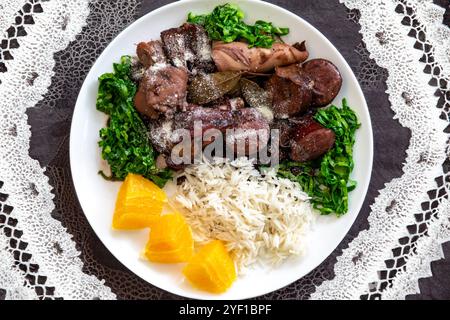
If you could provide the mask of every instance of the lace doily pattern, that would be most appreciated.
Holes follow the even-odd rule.
[[[19,41],[20,37],[23,37],[27,35],[26,29],[27,25],[31,25],[34,24],[34,20],[33,15],[37,13],[42,13],[42,7],[39,0],[28,0],[16,14],[14,18],[14,23],[7,29],[1,42],[0,43],[0,72],[6,72],[7,68],[5,62],[14,59],[13,54],[14,49],[16,49],[20,46]],[[4,8],[6,17],[7,19],[9,11],[14,10],[16,5],[21,2],[13,2],[8,6],[9,10],[5,9]],[[5,19],[1,24],[2,28],[4,23],[9,20]]]
[[[69,165],[69,132],[72,110],[84,77],[97,57],[114,36],[136,19],[141,1],[80,0],[74,3],[60,0],[11,0],[0,4],[0,31],[5,31],[0,40],[0,96],[9,98],[0,100],[0,182],[0,221],[0,299],[153,299],[178,298],[145,282],[124,268],[103,246],[90,227],[79,206],[71,180]],[[386,90],[399,128],[404,127],[411,131],[411,139],[401,173],[382,189],[369,211],[365,208],[350,232],[331,256],[307,276],[288,287],[259,298],[284,299],[314,298],[355,299],[398,299],[418,292],[417,278],[430,276],[430,262],[442,257],[441,244],[450,238],[450,208],[448,198],[450,179],[449,143],[450,95],[448,84],[450,73],[450,31],[442,23],[443,9],[432,4],[432,0],[382,0],[378,1],[346,0],[337,10],[333,4],[323,2],[319,16],[315,5],[302,7],[301,15],[310,15],[320,24],[325,18],[323,10],[344,16],[361,25],[362,42],[356,37],[340,45],[339,50],[348,58],[366,94],[381,95]],[[144,2],[145,12],[162,5],[168,1]],[[349,22],[345,29],[356,32],[358,26]],[[294,7],[289,1],[279,0],[278,5]],[[332,36],[338,37],[340,30],[326,31]],[[33,119],[33,127],[28,125],[28,119]],[[29,52],[40,53],[30,57]]]
[[[18,221],[10,216],[14,208],[7,203],[9,195],[1,192],[2,182],[0,182],[0,282],[0,286],[3,290],[3,294],[4,298],[15,299],[45,299],[53,296],[54,287],[45,287],[46,277],[39,274],[39,266],[29,261],[33,257],[26,249],[28,244],[20,239],[24,232],[16,228]],[[21,271],[26,274],[25,280]]]
[[[14,289],[11,281],[21,275],[25,286],[23,298],[91,298],[95,295],[102,298],[113,298],[114,294],[95,277],[84,274],[75,244],[61,223],[51,217],[54,206],[52,201],[53,195],[43,168],[28,155],[30,132],[25,111],[33,106],[40,100],[50,84],[54,65],[53,54],[62,49],[79,33],[86,20],[89,10],[87,1],[68,2],[62,1],[28,1],[18,13],[7,30],[15,30],[15,35],[7,31],[2,38],[8,40],[9,51],[14,51],[9,56],[2,52],[4,68],[7,72],[0,73],[0,96],[8,98],[0,100],[0,179],[4,182],[1,193],[9,196],[3,200],[1,221],[2,243],[7,242],[8,249],[2,251],[2,259],[9,264],[2,264],[6,287]],[[16,298],[20,291],[10,290],[6,291],[5,296]],[[37,8],[37,3],[40,9],[30,18],[25,19],[30,10]],[[3,255],[10,254],[9,258]]]
[[[12,21],[13,22],[14,22],[14,18],[17,14],[23,5],[26,1],[27,0],[9,0],[8,3],[3,3],[6,1],[3,1],[0,5],[0,12],[2,12],[2,15],[0,21],[0,31],[1,33],[9,27],[10,27]]]
[[[78,203],[73,185],[69,165],[69,132],[72,110],[84,78],[100,53],[112,39],[129,24],[135,20],[138,8],[138,1],[114,1],[100,0],[90,2],[91,12],[87,19],[87,25],[77,37],[76,41],[72,43],[65,49],[55,54],[55,73],[50,87],[43,100],[38,103],[36,107],[28,110],[30,118],[39,119],[51,125],[39,126],[39,131],[32,131],[35,141],[51,136],[53,148],[39,143],[34,143],[30,151],[32,157],[38,157],[42,165],[46,166],[46,174],[49,178],[50,185],[54,186],[54,197],[55,208],[52,213],[53,217],[59,220],[71,235],[81,253],[84,272],[105,280],[105,284],[121,299],[149,299],[178,298],[143,281],[125,268],[106,250],[93,232]],[[56,131],[60,134],[50,134]]]
[[[358,9],[360,13],[361,34],[374,60],[388,70],[387,87],[392,108],[401,124],[412,131],[403,176],[388,183],[375,200],[369,220],[370,229],[362,231],[343,252],[334,268],[336,277],[318,287],[312,298],[377,299],[383,298],[398,299],[418,292],[418,278],[430,276],[430,262],[443,257],[440,245],[450,238],[450,209],[447,199],[449,188],[449,178],[445,163],[448,158],[448,94],[446,90],[449,75],[447,50],[450,46],[450,30],[442,25],[443,10],[429,1],[382,1],[378,3],[354,0],[344,2],[352,10]]]
[[[22,299],[33,300],[38,299],[36,291],[28,283],[24,283],[23,278],[23,274],[14,267],[15,262],[10,253],[9,248],[9,240],[2,234],[0,234],[0,249],[1,247],[0,256],[0,300],[5,299]]]
[[[139,299],[178,298],[146,283],[128,271],[107,252],[98,239],[93,233],[79,206],[71,181],[70,171],[67,165],[68,161],[68,139],[71,108],[75,103],[81,81],[100,52],[113,36],[134,19],[133,12],[125,11],[127,7],[122,8],[119,4],[114,8],[111,3],[102,13],[92,9],[87,22],[87,26],[77,38],[76,42],[70,44],[68,48],[56,54],[55,76],[47,94],[37,107],[28,110],[28,115],[36,122],[42,121],[42,125],[35,125],[36,129],[32,128],[34,142],[30,151],[32,156],[39,158],[41,164],[46,166],[51,185],[55,188],[55,195],[54,202],[56,207],[52,215],[63,223],[77,244],[84,264],[83,270],[87,273],[94,275],[105,282],[120,299]],[[333,276],[329,273],[336,259],[331,257],[309,275],[287,288],[268,295],[262,298],[285,298],[295,299],[308,297],[317,285]],[[115,12],[119,12],[124,21],[123,25],[111,25],[108,17],[115,16]],[[142,12],[147,12],[164,3],[151,4],[146,7]],[[54,147],[43,146],[44,139],[52,139],[51,143]],[[91,41],[100,41],[96,47],[90,46]],[[356,39],[350,46],[356,46],[360,41]],[[343,17],[347,13],[342,5],[341,9]],[[62,123],[67,123],[67,128],[63,129]],[[358,29],[354,26],[354,33]],[[85,61],[81,65],[78,61]],[[51,134],[58,131],[58,135]]]
[[[450,154],[447,146],[445,163],[443,165],[443,174],[435,178],[435,187],[427,192],[429,199],[421,204],[422,211],[414,215],[416,222],[407,226],[408,236],[400,239],[397,247],[392,250],[393,258],[385,261],[386,269],[378,271],[379,281],[370,284],[369,292],[362,297],[370,299],[381,297],[393,298],[418,292],[417,278],[431,275],[429,264],[423,264],[421,254],[427,254],[427,263],[442,257],[439,239],[442,243],[449,234],[445,228],[450,228],[447,211],[450,211],[447,200],[450,186],[450,176],[448,164]],[[437,88],[436,94],[439,98],[437,106],[441,111],[440,118],[450,123],[450,89],[447,89],[450,69],[448,66],[449,46],[440,46],[446,42],[450,45],[450,30],[433,22],[442,16],[442,10],[437,7],[428,7],[422,3],[412,4],[402,0],[396,8],[396,12],[403,15],[402,24],[410,28],[408,35],[415,40],[414,47],[424,53],[420,59],[425,65],[423,72],[430,75],[429,85]],[[411,98],[406,92],[403,96],[407,105],[411,104]],[[427,156],[424,152],[417,162],[427,161]],[[423,23],[430,15],[437,19]],[[440,48],[445,48],[447,52],[438,52]],[[443,131],[449,133],[450,125]],[[433,39],[440,42],[433,44]],[[440,37],[439,41],[433,37]],[[427,34],[433,35],[430,39]]]

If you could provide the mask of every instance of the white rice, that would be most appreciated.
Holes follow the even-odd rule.
[[[276,265],[292,255],[298,255],[302,253],[305,242],[305,236],[314,218],[314,213],[307,194],[303,192],[298,184],[289,180],[276,177],[275,170],[270,170],[262,176],[254,167],[251,161],[246,158],[241,158],[231,162],[223,159],[216,159],[214,164],[204,163],[187,167],[181,175],[186,177],[186,181],[177,187],[175,194],[171,201],[185,216],[192,229],[195,241],[201,244],[214,239],[219,239],[225,241],[235,261],[240,273],[244,272],[247,268],[256,263]]]

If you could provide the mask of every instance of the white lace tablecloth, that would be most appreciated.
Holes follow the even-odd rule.
[[[0,299],[95,299],[172,297],[145,283],[125,270],[115,270],[91,260],[89,249],[82,240],[94,236],[81,215],[72,214],[79,209],[71,186],[67,154],[67,136],[58,140],[58,131],[46,135],[42,145],[53,145],[60,163],[66,163],[66,167],[43,166],[29,155],[31,131],[27,116],[44,106],[52,110],[52,121],[61,122],[63,127],[70,127],[70,112],[74,101],[65,96],[76,96],[85,75],[100,52],[113,37],[135,19],[141,1],[75,0],[9,0],[0,2],[0,273]],[[294,298],[332,299],[403,299],[408,295],[419,292],[418,279],[431,276],[430,262],[443,258],[441,244],[450,240],[450,208],[448,197],[450,182],[449,166],[450,74],[450,28],[442,23],[445,9],[428,0],[347,0],[335,6],[346,6],[350,18],[359,24],[363,42],[359,49],[368,53],[370,59],[385,71],[387,93],[394,117],[404,127],[410,129],[410,140],[402,167],[403,175],[386,182],[375,199],[371,199],[371,210],[368,220],[369,228],[361,231],[343,247],[332,267],[332,275],[317,270],[298,283],[312,287],[306,292],[292,287]],[[283,289],[277,296],[284,296]],[[267,297],[276,298],[276,294]]]

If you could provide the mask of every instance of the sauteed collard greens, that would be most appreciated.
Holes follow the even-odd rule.
[[[355,132],[360,126],[356,115],[344,98],[342,109],[333,105],[328,108],[319,110],[313,118],[325,127],[333,130],[336,136],[335,146],[319,159],[303,163],[288,161],[282,163],[279,168],[278,174],[283,177],[296,181],[302,186],[303,190],[311,196],[315,208],[319,210],[322,214],[329,214],[334,212],[338,215],[345,214],[348,210],[348,192],[352,191],[356,186],[356,181],[351,180],[349,176],[352,171],[354,166],[352,149],[355,142]]]
[[[282,28],[276,27],[271,23],[260,20],[256,21],[254,25],[248,25],[242,21],[244,14],[237,6],[229,4],[218,6],[209,14],[203,15],[197,15],[189,13],[188,18],[188,22],[202,25],[205,29],[212,40],[220,40],[228,43],[241,39],[245,39],[248,43],[250,47],[259,47],[270,48],[275,41],[276,36],[283,36],[289,34],[289,28]]]
[[[96,108],[110,116],[106,127],[100,130],[100,138],[99,145],[102,149],[102,157],[109,163],[111,170],[111,176],[107,177],[103,172],[100,172],[104,177],[113,180],[123,180],[130,173],[139,174],[153,181],[158,185],[162,187],[171,176],[170,171],[157,169],[155,163],[156,154],[149,142],[147,134],[147,128],[138,114],[133,104],[133,100],[136,90],[136,85],[129,77],[131,66],[131,58],[128,56],[123,56],[119,63],[114,63],[114,73],[104,73],[99,79],[99,87]]]

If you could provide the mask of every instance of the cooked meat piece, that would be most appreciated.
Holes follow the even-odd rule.
[[[183,26],[184,29],[188,31],[188,36],[189,44],[191,49],[194,54],[194,63],[190,69],[194,74],[198,72],[212,73],[216,70],[214,62],[212,58],[212,44],[205,29],[201,25],[185,23]]]
[[[226,106],[228,107],[228,110],[234,111],[242,109],[245,107],[245,103],[243,99],[239,97],[235,98],[228,99]]]
[[[141,62],[140,62],[138,58],[134,56],[134,57],[131,58],[131,68],[130,77],[133,81],[138,82],[142,79],[145,73],[146,67],[145,68]]]
[[[315,159],[327,152],[327,151],[333,147],[335,140],[335,135],[333,131],[324,127],[315,121],[309,115],[300,121],[299,120],[292,129],[292,133],[290,158],[295,161],[303,162]]]
[[[225,97],[223,97],[219,99],[208,104],[211,108],[215,108],[219,109],[223,111],[233,111],[241,109],[245,107],[245,103],[243,99],[241,97],[231,98]]]
[[[167,59],[166,59],[161,41],[157,40],[156,41],[144,42],[140,42],[137,46],[136,52],[139,60],[145,68],[147,68],[155,64],[159,63],[163,64],[167,63]]]
[[[135,97],[135,106],[140,113],[154,119],[158,116],[158,112],[163,113],[169,117],[173,115],[178,108],[180,109],[186,104],[187,86],[188,77],[186,70],[168,65],[164,64],[155,64],[146,70],[145,74],[140,83],[138,92]],[[142,97],[145,93],[145,99]]]
[[[149,124],[149,137],[150,141],[155,149],[160,153],[169,154],[174,145],[179,142],[179,138],[174,135],[174,123],[173,119],[160,119],[156,121],[151,121]]]
[[[300,42],[297,42],[292,45],[295,48],[300,51],[306,51],[306,42],[304,41]]]
[[[177,171],[183,170],[188,164],[180,163],[182,164],[175,164],[173,160],[169,155],[166,159],[167,166],[171,169]]]
[[[168,58],[170,59],[174,66],[187,69],[188,60],[191,64],[193,63],[194,55],[189,46],[187,39],[187,32],[181,27],[179,28],[172,28],[161,32],[161,38],[164,44],[164,49],[166,53]]]
[[[308,57],[308,53],[306,50],[301,51],[287,44],[279,43],[273,44],[272,48],[248,48],[248,44],[241,42],[233,42],[229,43],[219,42],[214,42],[213,45],[212,57],[219,71],[246,71],[258,73],[271,71],[277,66],[282,66],[305,61]]]
[[[151,119],[157,119],[159,115],[157,111],[155,110],[153,106],[147,103],[146,94],[146,85],[144,81],[140,81],[138,89],[134,97],[134,105],[136,109],[140,113],[150,118]]]
[[[160,154],[156,159],[155,164],[158,169],[162,170],[168,167],[167,160],[167,156],[164,154]]]
[[[234,150],[236,157],[253,155],[254,154],[266,147],[270,136],[270,128],[267,120],[259,111],[254,108],[245,108],[235,111],[233,114],[235,119],[235,123],[233,127],[234,131],[227,131],[226,138],[226,147]],[[250,145],[251,142],[256,142],[256,145]],[[245,147],[245,149],[241,149]]]
[[[287,119],[279,119],[274,121],[270,124],[271,129],[275,129],[279,130],[279,143],[280,147],[285,148],[289,148],[290,146],[291,139],[292,123]]]
[[[222,110],[218,108],[209,108],[198,106],[191,106],[190,110],[177,113],[174,118],[174,129],[188,129],[192,138],[201,137],[208,129],[216,129],[226,134],[226,143],[229,147],[234,146],[236,142],[240,141],[246,145],[246,154],[250,150],[249,143],[253,136],[259,135],[257,141],[260,147],[266,147],[270,134],[270,129],[267,120],[262,116],[260,112],[252,108],[244,108],[233,111],[229,110]],[[214,141],[203,141],[203,148]],[[202,126],[197,129],[193,127],[197,123]],[[238,131],[229,131],[226,129],[235,129]],[[255,146],[255,150],[258,150],[258,146]]]
[[[279,160],[289,159],[290,149],[292,136],[292,130],[293,124],[292,119],[275,119],[270,125],[272,130],[276,129],[280,131],[278,136],[279,138],[278,144],[279,142],[279,147],[275,149],[275,144],[273,140],[273,136],[271,136],[270,147],[271,152],[278,152]]]
[[[172,158],[173,154],[181,158],[183,157],[182,152],[184,145],[177,145],[183,141],[183,132],[178,131],[178,129],[185,129],[175,125],[176,119],[162,119],[150,122],[149,127],[150,129],[149,134],[149,138],[154,148],[160,153],[161,153],[157,159],[157,165],[161,166],[165,165],[175,170],[182,170],[186,164],[178,164],[174,162]],[[193,159],[194,152],[193,143],[191,146],[191,159]],[[192,136],[190,128],[185,128],[189,130],[189,138],[193,137]]]
[[[179,129],[187,129],[192,142],[195,139],[203,137],[207,130],[212,129],[216,129],[223,133],[226,140],[224,141],[227,147],[235,147],[234,150],[241,151],[245,154],[237,153],[238,156],[248,155],[266,146],[269,140],[270,130],[267,120],[262,116],[260,112],[253,108],[244,108],[233,111],[229,110],[222,110],[218,108],[210,108],[199,106],[189,105],[186,111],[176,113],[173,119],[160,119],[156,121],[151,121],[149,125],[150,129],[149,138],[156,150],[160,153],[167,155],[165,161],[168,166],[176,169],[181,167],[174,164],[170,156],[173,152],[180,153],[183,148],[178,149],[177,144],[182,142],[184,133],[179,131]],[[203,140],[202,149],[215,140]],[[194,156],[194,143],[191,146],[191,160]],[[241,145],[245,146],[245,150],[237,150],[236,145]],[[250,147],[248,143],[255,141],[257,145]],[[198,129],[195,125],[199,125]]]
[[[310,87],[310,83],[308,78],[304,77],[302,81],[298,81],[299,85],[288,78],[283,78],[277,75],[273,75],[266,84],[266,88],[272,101],[272,108],[275,119],[286,119],[294,115],[305,112],[311,104],[312,95],[312,91]]]
[[[164,44],[164,49],[168,57],[176,67],[184,68],[195,74],[202,72],[209,73],[214,72],[215,68],[211,55],[211,42],[206,32],[203,27],[195,24],[185,23],[180,27],[166,30],[161,33],[161,38]]]
[[[204,134],[206,130],[214,128],[223,132],[228,128],[233,127],[235,122],[232,111],[224,111],[217,108],[208,108],[200,106],[192,106],[189,111],[177,113],[174,118],[175,128],[178,129],[185,129],[189,130],[192,137],[198,137]],[[197,122],[200,126],[198,132],[194,130],[194,126]]]
[[[313,89],[314,83],[307,73],[303,71],[302,67],[298,64],[292,64],[288,66],[278,67],[276,67],[275,71],[276,75],[282,78],[288,79],[296,84],[300,86],[306,85],[311,90]]]
[[[332,102],[337,95],[342,85],[342,78],[340,73],[336,66],[330,61],[323,59],[315,59],[305,62],[302,66],[303,70],[307,73],[314,82],[312,104],[317,107],[325,106]]]
[[[180,137],[178,141],[182,142],[181,135],[187,134],[181,130],[187,130],[192,143],[191,144],[190,157],[191,161],[196,158],[196,153],[201,152],[203,148],[215,141],[213,137],[209,138],[204,136],[208,133],[208,129],[215,129],[220,131],[224,134],[227,129],[233,127],[235,122],[232,111],[225,111],[215,108],[208,108],[200,106],[190,105],[187,111],[176,113],[174,120],[175,135]],[[180,145],[180,148],[176,147],[171,150],[171,153],[175,153],[179,157],[183,157],[182,151],[189,146]],[[202,144],[199,149],[197,142],[197,139],[202,139]],[[168,165],[173,168],[173,164],[168,162]]]

